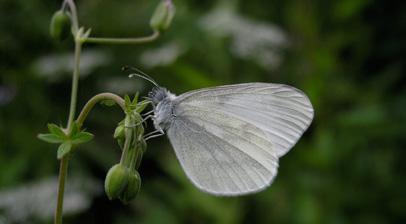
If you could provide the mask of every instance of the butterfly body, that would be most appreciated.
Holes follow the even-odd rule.
[[[160,130],[166,130],[169,128],[172,121],[176,116],[174,113],[174,106],[173,101],[176,97],[174,94],[170,93],[167,89],[160,87],[155,87],[149,94],[149,98],[151,99],[154,109],[154,113],[153,120],[155,129]]]

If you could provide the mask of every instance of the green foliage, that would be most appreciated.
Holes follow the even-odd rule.
[[[39,134],[37,137],[42,140],[49,143],[61,143],[67,140],[68,138],[68,137],[63,130],[63,128],[51,123],[52,124],[48,124],[48,127],[49,133],[43,134]]]
[[[66,134],[63,128],[51,123],[48,126],[49,133],[43,134],[39,134],[37,137],[42,140],[49,143],[61,143],[58,149],[57,154],[57,158],[60,159],[67,154],[70,153],[73,147],[90,141],[94,138],[93,134],[80,130],[75,122],[70,133]]]
[[[57,158],[60,159],[61,159],[66,155],[71,152],[73,145],[74,144],[70,141],[66,141],[64,142],[58,147],[57,154]]]
[[[71,140],[72,144],[76,144],[74,145],[85,143],[91,141],[93,138],[93,134],[92,134],[88,132],[83,131],[76,133],[72,138]]]
[[[145,100],[138,102],[139,97],[139,93],[137,92],[134,96],[133,100],[132,101],[128,95],[123,96],[125,97],[124,98],[126,110],[127,113],[133,113],[139,114],[143,112],[146,108],[148,106],[149,102],[148,100]]]

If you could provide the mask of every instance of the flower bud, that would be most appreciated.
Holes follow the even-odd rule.
[[[121,149],[123,148],[125,140],[125,131],[124,122],[120,122],[118,126],[116,128],[114,132],[114,137],[117,141]]]
[[[151,18],[150,23],[151,28],[156,31],[163,31],[167,29],[170,25],[173,18],[175,14],[175,7],[172,3],[172,1],[164,0],[159,3],[159,4],[156,8]]]
[[[126,187],[128,183],[129,179],[129,172],[127,168],[120,164],[116,164],[109,170],[106,176],[105,183],[105,190],[106,194],[110,200],[112,200],[118,198]]]
[[[50,34],[53,39],[60,41],[64,39],[68,36],[70,31],[71,25],[70,17],[62,10],[58,10],[60,11],[56,11],[52,17],[50,27]]]
[[[138,192],[140,191],[141,183],[141,179],[139,173],[135,170],[131,171],[130,170],[128,181],[128,183],[125,188],[122,192],[119,198],[124,203],[128,203],[137,196]]]
[[[125,128],[123,124],[119,124],[116,128],[114,132],[114,138],[125,138]]]

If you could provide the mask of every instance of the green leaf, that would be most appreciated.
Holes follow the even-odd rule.
[[[124,96],[125,104],[127,106],[131,105],[131,100],[129,96],[127,95]]]
[[[57,154],[57,158],[60,159],[62,158],[71,151],[72,147],[72,143],[69,141],[62,143],[58,148]]]
[[[128,113],[129,112],[131,111],[131,100],[129,96],[127,95],[125,95],[124,98],[125,103],[125,107]]]
[[[50,123],[48,125],[48,129],[50,133],[58,136],[63,139],[66,139],[67,136],[66,135],[62,128],[62,127],[57,126],[56,124]]]
[[[139,92],[137,92],[134,96],[134,97],[132,101],[132,105],[137,105],[139,96]]]
[[[72,140],[72,144],[79,144],[87,142],[93,139],[94,135],[88,132],[82,132],[84,131],[80,132],[73,136],[71,142]]]
[[[60,143],[64,142],[64,138],[62,138],[59,136],[54,134],[48,133],[44,134],[38,134],[38,136],[37,136],[40,140],[50,143]]]

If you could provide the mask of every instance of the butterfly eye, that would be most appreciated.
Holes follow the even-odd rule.
[[[159,87],[154,87],[150,93],[149,92],[148,96],[153,103],[155,105],[156,105],[167,97],[167,90],[165,88]]]

